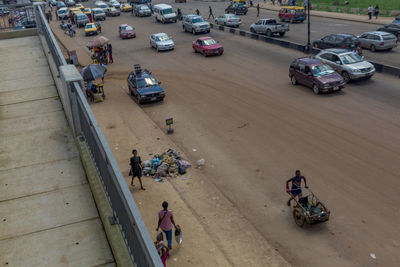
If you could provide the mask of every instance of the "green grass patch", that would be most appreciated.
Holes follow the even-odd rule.
[[[348,5],[344,5],[345,0],[311,0],[312,4],[314,4],[326,6],[334,6],[334,3],[337,2],[339,3],[339,6],[344,6],[350,8],[360,8],[361,10],[368,7],[371,3],[372,4],[374,8],[376,4],[378,4],[380,9],[381,10],[400,10],[400,0],[373,0],[369,1],[365,0],[348,0],[349,4]],[[295,1],[298,2],[300,1]]]

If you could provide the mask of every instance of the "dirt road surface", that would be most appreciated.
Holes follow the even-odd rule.
[[[123,13],[121,17],[108,19],[103,24],[103,35],[108,37],[113,45],[115,63],[109,67],[106,79],[108,95],[126,89],[125,79],[136,63],[150,70],[161,83],[167,94],[164,102],[142,105],[142,109],[161,129],[165,129],[165,119],[173,116],[175,133],[168,137],[181,148],[192,162],[204,157],[206,164],[200,171],[203,178],[233,204],[223,212],[237,211],[259,235],[275,247],[292,266],[397,266],[400,261],[400,236],[398,229],[400,222],[399,196],[400,182],[400,118],[399,114],[400,90],[398,78],[377,74],[370,80],[351,83],[342,92],[326,95],[314,95],[311,89],[291,85],[287,75],[290,62],[302,54],[258,41],[214,31],[209,34],[224,44],[225,52],[221,57],[204,57],[192,52],[191,43],[197,36],[182,32],[180,24],[157,25],[151,18],[135,18]],[[328,223],[301,228],[297,227],[286,204],[285,181],[293,175],[296,169],[302,170],[311,188],[332,211],[331,219]],[[149,35],[156,32],[165,32],[173,36],[176,46],[174,51],[158,53],[149,46]],[[129,120],[125,111],[137,104],[125,93],[115,93],[113,103],[119,106],[105,119],[110,120],[115,116]],[[120,23],[128,23],[137,28],[137,39],[119,40],[117,30]],[[195,186],[184,192],[184,197],[196,196],[190,203],[208,201],[211,196],[197,194]],[[82,49],[90,38],[84,37],[83,30],[79,30],[73,41]],[[198,217],[205,226],[214,223]],[[247,229],[240,229],[236,234],[241,237]],[[111,143],[114,135],[107,135]],[[134,133],[136,127],[127,127]],[[376,254],[376,259],[371,258],[370,253]]]

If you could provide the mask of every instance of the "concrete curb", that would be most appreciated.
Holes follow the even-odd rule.
[[[343,18],[337,17],[332,14],[330,14],[327,12],[328,14],[315,14],[314,11],[311,11],[311,16],[320,17],[326,18],[339,20],[343,20],[361,23],[379,25],[379,26],[386,25],[388,24],[386,23],[381,23],[371,20],[372,21],[366,20],[361,20],[349,18]],[[265,7],[261,7],[260,5],[260,9],[271,10],[269,11],[274,11],[278,12],[280,10],[278,9],[271,8]],[[251,7],[254,8],[256,7]]]
[[[226,32],[228,32],[232,34],[236,34],[241,36],[248,37],[252,39],[259,40],[269,43],[292,49],[297,50],[301,52],[305,52],[305,45],[280,39],[270,37],[238,29],[228,27],[219,25],[215,25],[212,23],[210,23],[211,28]],[[388,74],[400,77],[400,68],[370,61],[368,62],[372,63],[375,67],[377,72]],[[316,54],[320,52],[320,49],[311,48],[311,54]]]
[[[3,39],[19,38],[24,37],[32,36],[36,36],[38,35],[37,30],[36,28],[30,28],[32,29],[14,30],[10,31],[0,32],[0,40]]]
[[[111,224],[111,218],[114,218],[113,209],[112,209],[100,178],[95,164],[93,160],[89,149],[83,137],[77,137],[76,141],[80,155],[81,160],[86,172],[86,174],[98,211],[108,240],[117,266],[122,266],[133,267],[134,265],[129,251],[126,244],[118,223]]]

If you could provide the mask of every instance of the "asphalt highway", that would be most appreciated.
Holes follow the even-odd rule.
[[[243,216],[294,266],[396,266],[400,261],[400,235],[398,229],[400,222],[399,194],[400,184],[400,90],[398,78],[377,74],[370,80],[350,83],[342,92],[325,95],[314,95],[311,89],[300,86],[292,86],[288,77],[288,67],[292,60],[303,55],[299,52],[214,30],[210,34],[226,48],[223,56],[206,58],[192,51],[191,42],[198,37],[182,31],[180,23],[166,25],[155,23],[153,18],[136,18],[127,13],[120,17],[110,18],[102,23],[103,35],[109,38],[113,46],[114,64],[109,67],[108,78],[124,81],[136,63],[152,71],[153,75],[160,81],[167,95],[163,103],[146,104],[141,107],[160,127],[165,127],[165,119],[173,116],[175,133],[170,137],[185,150],[191,161],[204,157],[207,163],[203,171],[216,187],[224,193]],[[288,197],[285,191],[285,183],[294,173],[297,168],[302,170],[310,187],[332,212],[329,223],[300,228],[294,224],[290,208],[285,205]],[[165,32],[174,38],[176,46],[174,51],[157,53],[149,44],[149,35],[157,32]],[[137,31],[137,39],[121,40],[118,35],[118,25],[123,23],[133,24]],[[79,29],[75,38],[78,45],[84,47],[90,38],[84,36],[83,29]],[[187,3],[184,10],[209,3]],[[295,27],[304,28],[305,24],[291,27],[290,35],[296,36]],[[359,24],[360,31],[367,26]],[[371,258],[370,253],[376,254],[376,259]],[[215,6],[227,4],[211,3]],[[340,22],[347,25],[352,23]]]
[[[311,42],[316,39],[321,38],[329,34],[336,33],[350,33],[356,35],[360,35],[365,32],[374,31],[380,27],[377,25],[332,19],[317,17],[311,17]],[[193,14],[197,8],[204,19],[208,19],[209,15],[209,6],[212,7],[214,16],[216,17],[225,13],[225,8],[229,5],[228,2],[213,2],[191,1],[185,4],[183,3],[175,3],[171,1],[155,0],[154,3],[168,3],[176,8],[180,8],[184,14]],[[396,48],[391,51],[370,52],[369,50],[364,49],[364,54],[367,60],[371,60],[377,62],[394,66],[400,67],[400,48]],[[257,19],[257,12],[255,8],[250,8],[246,16],[240,15],[239,16],[242,20],[242,25],[238,28],[248,31],[250,30],[250,25],[261,18],[274,18],[278,20],[278,12],[275,11],[260,9],[260,15]],[[305,23],[289,24],[290,30],[284,37],[275,37],[302,44],[307,44],[307,21],[303,22]],[[215,22],[211,17],[209,22]],[[257,3],[255,0],[254,5],[255,7]]]

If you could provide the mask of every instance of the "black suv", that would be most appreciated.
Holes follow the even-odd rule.
[[[394,34],[400,41],[400,24],[392,23],[393,24],[386,25],[378,29],[378,31],[388,32],[389,33]],[[400,19],[399,20],[400,22]]]
[[[128,85],[129,90],[131,95],[136,98],[136,102],[140,104],[146,102],[161,101],[165,98],[165,93],[160,84],[152,75],[149,71],[145,69],[141,69],[141,66],[138,64],[134,64],[134,71],[130,73],[127,79]]]
[[[244,14],[242,15],[246,15],[248,11],[248,9],[246,5],[238,3],[233,3],[235,4],[231,4],[225,9],[225,13],[229,13],[239,15]]]
[[[313,41],[313,47],[322,49],[337,48],[351,49],[355,49],[360,46],[360,42],[356,35],[348,34],[331,34],[319,39]]]

